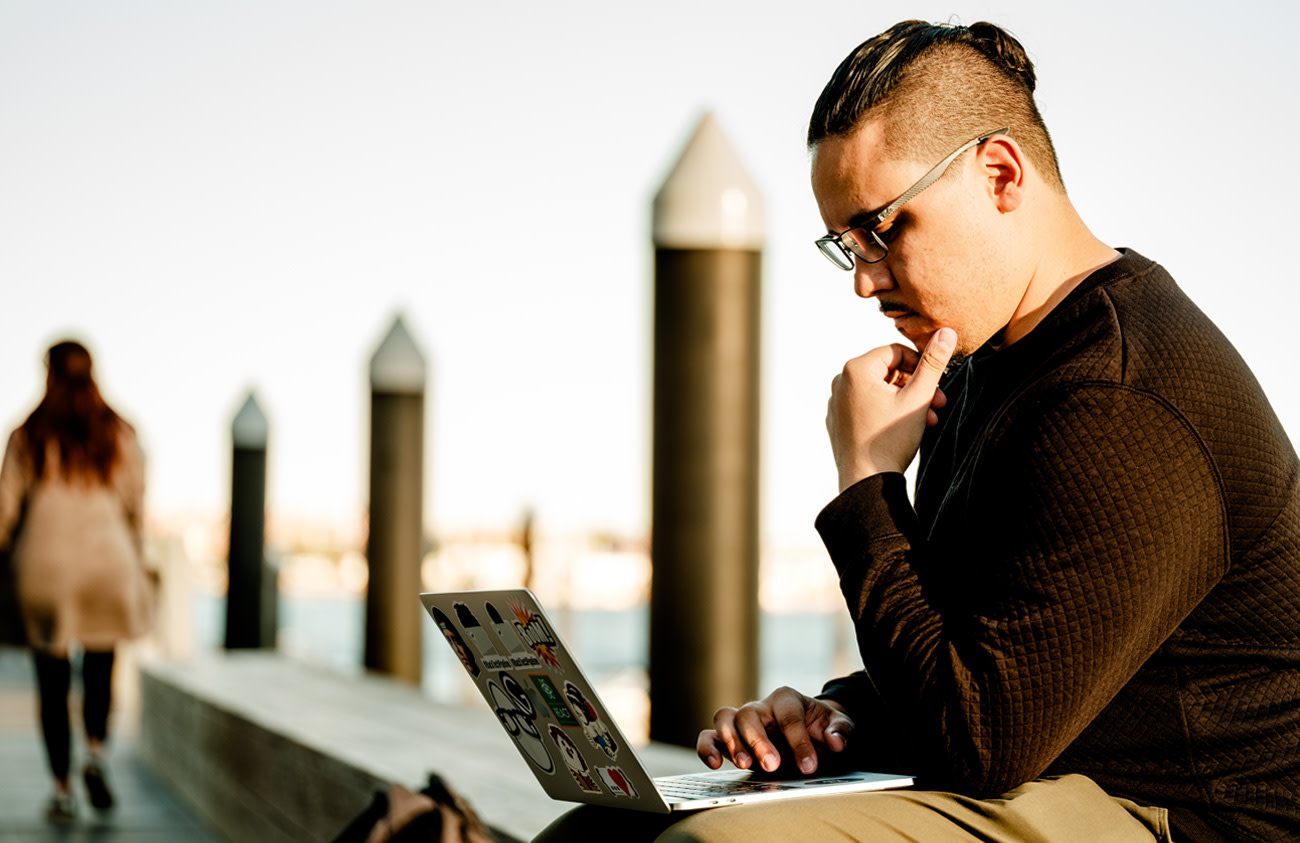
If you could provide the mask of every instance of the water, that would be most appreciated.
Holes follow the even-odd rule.
[[[649,608],[645,605],[622,611],[568,610],[551,607],[551,620],[592,681],[603,709],[608,712],[630,745],[640,747],[648,743],[650,705],[646,667],[649,642]],[[361,672],[365,613],[364,598],[308,596],[280,593],[278,649],[286,657],[319,665],[348,676]],[[760,616],[760,693],[786,684],[812,694],[819,691],[824,681],[844,669],[835,670],[837,643],[848,640],[843,628],[847,621],[828,613],[781,614],[765,613]],[[423,687],[428,697],[438,701],[489,710],[432,620],[422,613],[423,653]],[[219,650],[224,636],[225,596],[200,593],[192,597],[195,648],[211,651]],[[422,612],[413,597],[411,611]],[[510,739],[502,733],[497,739],[506,744]],[[733,700],[738,705],[748,700]]]
[[[850,639],[843,616],[826,613],[787,614],[763,613],[760,619],[760,687],[762,694],[784,684],[809,693],[816,693],[827,679],[851,669],[843,650]],[[561,635],[579,658],[595,685],[604,693],[602,686],[645,689],[649,639],[649,614],[647,605],[623,611],[559,610],[552,613]],[[363,652],[364,599],[358,597],[310,597],[280,595],[278,648],[288,657],[346,673],[360,672]],[[461,701],[473,695],[462,669],[432,622],[423,624],[423,687],[431,697],[444,701]],[[218,650],[223,642],[225,602],[224,595],[195,594],[193,602],[195,645],[204,650]]]

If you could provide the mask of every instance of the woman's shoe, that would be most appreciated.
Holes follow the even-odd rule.
[[[104,769],[98,760],[92,760],[86,764],[83,770],[83,779],[91,805],[98,811],[105,811],[111,809],[114,803],[114,799],[108,784]]]
[[[77,818],[76,802],[71,793],[56,794],[51,799],[46,808],[46,817],[49,822],[61,824],[72,822]]]

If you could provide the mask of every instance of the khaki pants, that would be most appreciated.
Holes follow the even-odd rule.
[[[993,843],[1169,843],[1167,811],[1109,796],[1088,777],[1072,775],[1029,782],[996,799],[978,800],[948,793],[902,790],[826,796],[714,809],[669,816],[584,805],[558,819],[535,839],[537,843],[574,840],[658,841],[662,843],[743,843],[772,840],[935,843],[982,841]]]

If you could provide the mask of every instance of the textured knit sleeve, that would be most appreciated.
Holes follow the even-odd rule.
[[[12,534],[17,522],[30,480],[30,471],[24,458],[23,438],[20,431],[14,431],[9,437],[0,468],[0,551],[7,549],[14,538]]]
[[[871,681],[890,716],[885,726],[910,748],[923,784],[992,796],[1037,777],[1091,722],[1223,575],[1227,562],[1226,518],[1217,475],[1198,437],[1184,419],[1159,399],[1121,386],[1098,384],[1021,400],[984,438],[943,504],[928,539],[923,537],[898,477],[870,478],[847,490],[823,511],[816,522],[837,569]],[[859,733],[869,734],[874,724],[859,722]]]

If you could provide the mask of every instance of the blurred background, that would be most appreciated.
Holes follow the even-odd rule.
[[[529,522],[537,591],[548,603],[572,609],[571,643],[597,671],[640,687],[649,569],[652,250],[650,202],[703,113],[712,112],[765,200],[761,439],[762,685],[816,686],[847,659],[834,579],[811,522],[836,491],[823,419],[830,380],[846,359],[895,339],[892,328],[811,245],[824,230],[808,187],[807,114],[834,67],[861,40],[902,18],[993,20],[1020,37],[1038,66],[1040,107],[1055,139],[1069,193],[1098,236],[1163,262],[1250,362],[1293,439],[1300,428],[1300,395],[1291,389],[1296,281],[1290,248],[1297,228],[1300,57],[1291,42],[1300,24],[1300,5],[1280,2],[901,2],[824,5],[745,1],[456,3],[427,0],[224,0],[220,2],[0,0],[0,426],[18,426],[44,390],[43,350],[71,336],[91,347],[104,396],[137,427],[147,453],[150,551],[155,563],[184,573],[185,610],[172,618],[179,650],[220,646],[230,500],[230,422],[252,389],[268,418],[267,548],[279,568],[281,650],[346,669],[359,663],[367,498],[368,360],[399,313],[429,361],[425,448],[426,586],[514,586],[523,575],[523,526]],[[426,686],[459,669],[438,643],[426,643]]]

